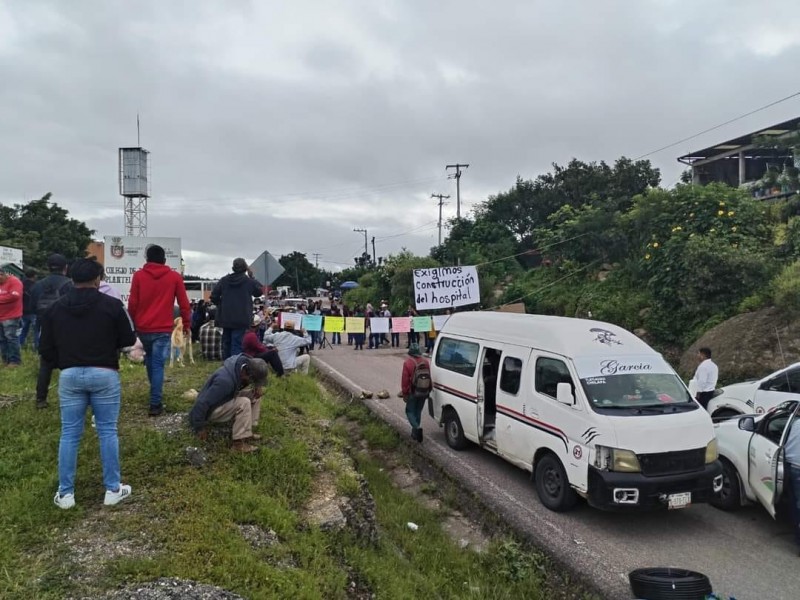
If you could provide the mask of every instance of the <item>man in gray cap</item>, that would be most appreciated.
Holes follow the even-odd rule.
[[[189,413],[189,422],[192,429],[201,439],[205,440],[208,432],[207,428],[209,424],[233,421],[232,436],[234,452],[249,453],[258,449],[250,443],[262,438],[252,430],[258,425],[260,413],[260,401],[262,394],[262,388],[267,376],[267,366],[264,360],[240,354],[228,358],[206,381]],[[250,385],[250,390],[244,391]]]
[[[253,312],[253,298],[260,297],[263,293],[263,285],[253,278],[252,272],[243,258],[236,258],[233,262],[232,273],[223,277],[214,288],[210,297],[211,303],[217,307],[216,324],[223,329],[222,348],[223,360],[241,353],[243,337],[250,326]]]

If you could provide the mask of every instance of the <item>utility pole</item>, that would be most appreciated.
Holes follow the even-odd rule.
[[[315,259],[315,268],[318,268],[318,265],[319,259],[322,255],[319,253],[312,253],[312,254]]]
[[[368,234],[367,229],[355,228],[354,227],[353,231],[359,233],[363,233],[364,235],[364,256],[367,257],[369,256],[368,247],[368,242],[367,238]]]
[[[470,164],[454,164],[446,166],[446,170],[453,168],[457,170],[454,175],[450,176],[450,178],[455,178],[457,185],[457,218],[460,219],[461,218],[460,207],[460,178],[462,174],[461,168],[468,168]]]
[[[442,208],[445,203],[442,199],[448,199],[451,197],[449,195],[437,194],[431,194],[431,198],[438,198],[439,202],[438,201],[439,213],[438,226],[439,230],[438,245],[441,246],[442,242]]]
[[[372,246],[373,260],[373,265],[377,265],[376,251],[375,248],[375,237],[374,235],[371,239]]]

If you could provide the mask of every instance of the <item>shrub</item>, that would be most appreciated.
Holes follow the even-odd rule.
[[[770,286],[775,306],[787,313],[795,315],[800,313],[800,260],[784,268],[779,275],[775,277]]]

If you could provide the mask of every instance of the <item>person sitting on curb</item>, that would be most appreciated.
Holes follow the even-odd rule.
[[[259,341],[257,332],[263,323],[262,317],[255,313],[252,318],[251,328],[245,335],[242,342],[243,348],[243,353],[251,357],[260,358],[269,364],[275,372],[278,377],[284,376],[284,369],[276,348],[266,346]]]
[[[296,370],[304,374],[308,374],[310,363],[310,356],[307,354],[298,356],[299,349],[308,347],[311,343],[311,338],[303,329],[298,336],[294,330],[294,324],[291,322],[287,322],[283,331],[274,332],[269,334],[265,334],[264,339],[264,344],[271,344],[276,347],[285,372],[287,373]]]
[[[233,421],[232,438],[234,452],[248,453],[258,450],[248,442],[260,440],[261,437],[253,432],[253,428],[258,426],[262,388],[267,376],[267,365],[262,359],[249,357],[243,354],[237,354],[226,359],[221,367],[209,376],[189,413],[189,425],[202,441],[207,439],[209,424]],[[244,391],[251,384],[253,389]]]

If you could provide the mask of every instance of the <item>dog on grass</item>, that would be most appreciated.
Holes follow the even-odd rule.
[[[170,359],[170,367],[176,361],[180,366],[184,366],[184,358],[188,352],[189,363],[194,364],[191,338],[187,338],[184,332],[182,319],[179,317],[174,320],[174,324],[171,336]]]

